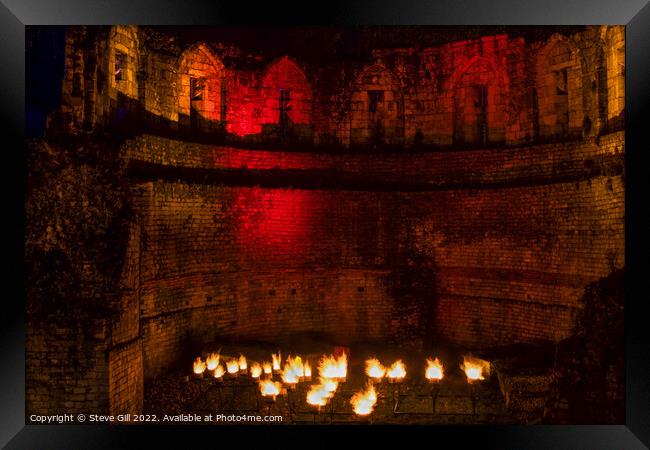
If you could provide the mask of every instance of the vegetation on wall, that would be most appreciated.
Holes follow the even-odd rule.
[[[119,156],[119,145],[115,142],[76,138],[64,143],[40,140],[27,142],[28,172],[26,191],[26,236],[25,241],[27,312],[36,316],[54,314],[87,313],[103,317],[111,307],[108,294],[116,291],[126,247],[130,214],[127,193],[127,185],[123,175],[125,169],[124,162]]]

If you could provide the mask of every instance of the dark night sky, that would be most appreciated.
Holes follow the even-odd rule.
[[[26,125],[25,132],[28,137],[41,137],[44,130],[46,114],[60,105],[64,63],[65,27],[59,26],[40,26],[36,27],[28,26],[26,30],[26,85]]]
[[[461,26],[368,26],[346,27],[303,26],[283,27],[257,26],[204,27],[158,26],[152,28],[163,33],[176,36],[178,44],[183,48],[197,41],[220,42],[237,45],[245,52],[264,55],[271,58],[287,54],[306,60],[329,58],[367,58],[372,48],[426,47],[444,43],[504,33],[514,36],[522,36],[531,41],[545,39],[555,32],[571,33],[585,27],[549,26]]]

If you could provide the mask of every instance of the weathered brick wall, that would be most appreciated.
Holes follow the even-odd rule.
[[[109,373],[108,382],[109,412],[113,414],[138,413],[142,408],[143,384],[143,359],[140,317],[141,279],[141,226],[137,220],[131,224],[124,263],[120,278],[120,291],[117,297],[118,306],[116,316],[112,322],[110,342],[106,352]]]
[[[116,415],[128,413],[136,414],[142,411],[144,374],[143,369],[143,351],[141,338],[133,341],[113,348],[108,352],[108,390],[109,406],[108,410],[111,414]]]
[[[144,377],[155,376],[179,361],[187,361],[192,350],[204,343],[238,339],[278,342],[298,333],[322,335],[340,343],[348,343],[352,340],[378,340],[389,335],[391,305],[386,297],[382,286],[384,274],[380,271],[286,269],[288,270],[264,271],[221,275],[207,272],[200,275],[178,276],[173,279],[150,281],[144,293],[153,303],[160,298],[167,299],[166,306],[149,307],[142,317]]]
[[[484,346],[540,340],[559,340],[569,335],[579,306],[578,301],[588,283],[624,265],[624,184],[621,176],[611,178],[599,177],[586,181],[537,187],[456,193],[462,199],[448,203],[459,205],[441,215],[453,219],[452,228],[434,234],[434,240],[427,239],[428,251],[441,269],[437,284],[438,300],[436,318],[442,334],[451,341],[471,346]]]
[[[498,163],[487,158],[483,172],[479,170],[481,158],[465,159],[479,184],[471,189],[453,184],[454,160],[460,154],[421,155],[420,173],[435,169],[442,183],[436,191],[420,192],[277,189],[154,182],[140,184],[136,198],[143,222],[141,322],[142,328],[145,376],[153,375],[179,359],[187,345],[230,337],[271,340],[301,331],[320,332],[342,342],[393,339],[421,334],[426,319],[418,315],[431,314],[437,336],[471,348],[518,342],[562,339],[570,333],[585,285],[624,264],[624,184],[620,172],[583,178],[575,171],[573,180],[556,181],[546,178],[559,166],[545,163],[560,154],[577,158],[566,166],[582,170],[591,152],[623,153],[623,135],[619,132],[596,143],[552,144],[522,150],[523,162],[507,153],[492,152]],[[176,153],[164,162],[201,165],[211,160],[215,167],[239,166],[240,160],[252,167],[310,167],[335,163],[336,156],[273,152],[270,164],[261,153],[202,147],[210,157],[194,160],[195,152]],[[416,256],[434,272],[428,304],[406,304],[394,288],[403,275],[401,266]],[[396,182],[401,168],[389,157],[355,158],[345,169],[371,172],[391,165]],[[509,184],[504,171],[492,170],[492,164],[530,175],[538,168],[542,183]],[[142,139],[138,155],[151,150],[157,155],[160,141]],[[405,165],[401,180],[412,176]],[[489,185],[490,179],[504,182],[498,187]],[[530,163],[533,154],[540,165]]]
[[[109,372],[106,357],[106,344],[108,325],[106,320],[93,321],[70,318],[64,326],[57,316],[51,321],[28,322],[26,329],[26,380],[26,418],[31,414],[96,413],[108,410],[109,405],[108,386]]]
[[[144,344],[145,374],[149,376],[179,358],[192,342],[204,342],[232,337],[274,341],[295,332],[313,332],[327,335],[341,342],[356,340],[377,340],[389,335],[392,303],[388,299],[385,288],[387,272],[377,262],[374,238],[361,233],[360,225],[369,228],[371,224],[359,224],[341,204],[345,196],[332,197],[311,191],[239,189],[164,183],[149,183],[139,190],[138,206],[143,211],[146,245],[142,254],[142,290],[141,319]],[[356,241],[341,242],[339,236],[349,236]],[[363,201],[373,204],[372,196],[367,194]],[[323,220],[327,215],[333,218],[328,222]]]
[[[225,112],[226,124],[226,131],[236,136],[257,142],[263,137],[267,139],[280,137],[274,134],[279,124],[280,106],[280,90],[290,90],[290,100],[287,115],[292,134],[300,141],[312,143],[313,139],[313,89],[302,67],[292,59],[285,56],[269,63],[265,69],[256,71],[230,70],[226,80],[226,108]]]

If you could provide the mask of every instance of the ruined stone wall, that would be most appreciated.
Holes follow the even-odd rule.
[[[105,27],[69,27],[66,37],[65,60],[62,87],[62,101],[61,106],[51,119],[50,131],[76,134],[82,131],[90,131],[103,128],[111,124],[134,119],[147,104],[144,97],[144,87],[140,81],[147,65],[140,55],[145,54],[139,41],[138,29],[134,26],[115,26],[111,28]]]
[[[530,102],[526,96],[527,92],[525,67],[527,54],[524,40],[509,38],[506,34],[474,40],[462,41],[426,49],[410,58],[387,51],[381,53],[384,60],[390,61],[394,71],[401,74],[405,95],[405,115],[407,143],[414,144],[416,139],[421,139],[421,143],[447,146],[453,144],[479,144],[476,104],[475,85],[484,85],[487,89],[486,121],[487,125],[487,143],[506,143],[513,144],[525,142],[525,133],[532,122],[527,114]]]
[[[466,145],[473,146],[510,145],[593,136],[615,128],[609,123],[619,121],[624,101],[624,29],[620,27],[586,27],[584,31],[567,36],[556,34],[546,41],[529,42],[505,34],[423,48],[373,50],[366,61],[332,61],[320,64],[302,64],[287,56],[271,61],[256,56],[254,66],[242,61],[225,64],[215,46],[200,42],[182,51],[174,45],[154,45],[150,30],[127,27],[100,29],[92,27],[71,27],[68,36],[64,85],[65,111],[72,111],[79,122],[91,127],[119,121],[126,111],[136,111],[143,124],[220,133],[224,130],[235,140],[273,143],[278,138],[280,90],[290,91],[291,103],[288,117],[297,143],[370,147],[380,145],[403,147]],[[205,99],[191,100],[190,78],[206,79]],[[123,60],[122,79],[116,80],[116,54]],[[190,120],[195,109],[197,120]]]
[[[135,227],[131,232],[119,293],[111,296],[116,303],[117,315],[112,317],[108,314],[103,318],[90,317],[80,312],[58,312],[37,319],[28,315],[26,343],[26,414],[45,414],[82,413],[89,414],[108,413],[116,415],[141,412],[143,389],[143,358],[140,318],[139,262],[140,258],[139,232]]]

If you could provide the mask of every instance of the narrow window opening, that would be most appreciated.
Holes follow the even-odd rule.
[[[625,77],[625,51],[624,47],[619,47],[617,50],[617,57],[618,65],[620,73],[621,76]]]
[[[120,81],[124,80],[124,72],[126,64],[126,55],[120,52],[116,52],[115,57],[115,62],[114,73],[115,81]]]
[[[566,68],[554,72],[556,81],[556,95],[568,95],[568,71]]]
[[[198,101],[203,100],[205,88],[205,78],[190,78],[190,97],[191,101]]]
[[[282,133],[284,136],[284,133],[287,129],[289,125],[289,112],[292,108],[291,101],[291,90],[287,89],[280,89],[279,94],[279,126]]]
[[[487,85],[474,85],[475,95],[475,106],[478,110],[478,122],[477,120],[480,143],[483,144],[487,144],[488,140],[487,111],[488,96]]]
[[[369,102],[368,107],[368,112],[375,113],[378,109],[379,103],[382,103],[384,98],[383,91],[374,90],[370,90],[368,93]]]

